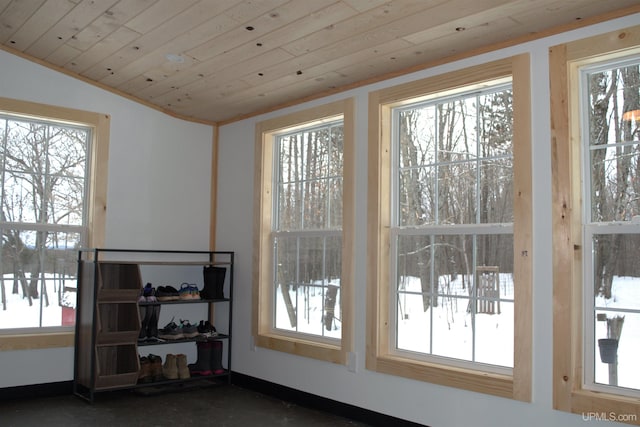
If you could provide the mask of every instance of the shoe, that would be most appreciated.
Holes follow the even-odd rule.
[[[192,299],[201,299],[199,290],[196,284],[190,284],[189,287],[190,292],[192,297]]]
[[[141,322],[141,326],[138,338],[138,341],[145,341],[149,335],[148,330],[149,332],[149,323],[152,319],[153,311],[153,307],[143,305],[139,305],[138,308],[140,314]]]
[[[165,363],[162,368],[162,371],[165,378],[169,380],[174,380],[179,378],[177,366],[176,355],[172,354],[167,354],[166,357]]]
[[[161,308],[161,304],[154,304],[146,307],[147,311],[150,313],[146,331],[147,331],[146,341],[158,341],[158,322],[160,314]]]
[[[187,363],[187,358],[185,354],[179,354],[177,355],[176,356],[176,361],[178,378],[181,379],[186,379],[191,377],[189,369]]]
[[[181,330],[176,323],[172,319],[167,325],[158,332],[158,337],[164,339],[170,340],[174,340],[183,339],[184,336]]]
[[[179,293],[176,289],[171,286],[159,286],[155,292],[155,296],[158,301],[171,301],[180,299]]]
[[[155,288],[152,288],[149,294],[149,295],[146,296],[146,302],[151,304],[155,304],[159,302],[158,301],[157,298],[155,294],[156,292]]]
[[[143,289],[143,296],[148,297],[152,295],[155,291],[151,283],[147,283]]]
[[[179,291],[179,299],[182,300],[196,299],[200,299],[199,291],[196,285],[183,282]]]
[[[153,382],[162,381],[163,379],[163,369],[162,360],[160,356],[149,354],[148,359],[150,363],[150,374]]]
[[[179,298],[180,300],[184,300],[191,299],[191,293],[189,288],[189,284],[185,282],[186,283],[182,283],[180,288],[178,292],[179,292]]]
[[[216,340],[212,341],[211,356],[211,361],[210,363],[213,374],[218,375],[224,373],[224,369],[222,364],[223,346],[222,341]]]
[[[215,327],[207,320],[207,321],[200,320],[197,330],[199,335],[204,338],[217,336],[218,334]]]
[[[157,302],[156,295],[155,296],[156,291],[153,287],[151,283],[147,283],[145,287],[142,288],[139,296],[137,302],[140,303],[155,303]]]
[[[195,325],[191,325],[189,321],[187,320],[182,320],[181,318],[180,324],[181,322],[180,326],[181,332],[184,338],[192,338],[197,336],[198,335],[198,331],[196,326]]]
[[[211,355],[213,343],[205,341],[203,342],[197,342],[197,359],[196,363],[187,365],[191,375],[207,376],[212,374],[211,363]]]
[[[139,357],[140,365],[140,369],[137,382],[140,383],[148,383],[152,381],[150,362],[148,358],[144,356]]]
[[[210,266],[203,269],[204,286],[200,296],[204,299],[224,299],[224,284],[226,273],[226,268]]]

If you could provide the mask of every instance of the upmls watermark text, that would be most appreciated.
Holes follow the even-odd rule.
[[[609,412],[583,412],[582,417],[583,421],[604,421],[627,422],[634,422],[638,420],[638,416],[637,414]]]

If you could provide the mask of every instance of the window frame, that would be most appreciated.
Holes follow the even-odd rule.
[[[598,62],[617,59],[640,51],[640,26],[635,26],[551,47],[549,51],[550,76],[555,77],[550,80],[551,99],[550,108],[551,115],[553,258],[553,375],[553,404],[555,409],[578,414],[601,413],[614,420],[640,425],[640,419],[624,416],[640,413],[640,403],[636,397],[590,389],[584,385],[584,363],[585,359],[583,330],[584,324],[583,244],[582,173],[582,151],[580,109],[580,67]]]
[[[531,288],[532,276],[531,147],[530,66],[528,53],[515,56],[372,92],[369,96],[369,141],[368,240],[367,344],[366,365],[368,370],[524,401],[531,401],[532,339],[532,301]],[[390,281],[391,169],[391,146],[392,108],[423,99],[445,96],[468,90],[470,86],[478,85],[511,76],[514,101],[513,162],[514,171],[514,280],[518,280],[514,298],[517,307],[514,311],[514,367],[510,374],[483,369],[480,363],[473,368],[403,357],[392,348],[392,329],[395,323],[390,308]]]
[[[354,230],[355,218],[354,213],[355,155],[354,132],[354,102],[352,98],[296,112],[257,123],[255,141],[254,220],[253,299],[253,344],[257,346],[343,365],[347,364],[349,352],[353,351],[353,332]],[[342,263],[340,292],[342,313],[342,335],[340,340],[329,340],[325,337],[317,337],[307,334],[294,334],[289,331],[275,330],[272,320],[273,306],[272,295],[273,260],[272,233],[274,211],[273,206],[273,174],[275,170],[274,147],[276,134],[285,130],[291,131],[335,120],[336,116],[342,116],[344,145],[343,185],[342,248]]]
[[[105,114],[0,97],[0,111],[10,114],[30,118],[62,122],[91,128],[92,148],[90,152],[90,171],[87,181],[87,231],[86,242],[89,247],[103,246],[105,239],[107,184],[109,144],[110,116]],[[45,332],[40,330],[21,333],[12,332],[8,334],[1,334],[0,351],[68,347],[73,347],[75,341],[74,336],[74,331],[61,331],[57,329],[51,332]]]

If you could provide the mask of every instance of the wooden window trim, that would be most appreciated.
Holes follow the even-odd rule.
[[[15,335],[4,335],[0,336],[0,351],[30,350],[37,349],[72,347],[74,346],[75,336],[74,332],[54,332],[50,333],[42,333]]]
[[[583,322],[582,241],[581,166],[580,157],[581,147],[578,92],[579,78],[579,67],[592,63],[618,58],[640,50],[640,26],[628,28],[552,47],[549,51],[550,64],[551,114],[553,264],[553,322],[554,326],[553,343],[553,404],[555,409],[573,413],[640,414],[640,403],[637,398],[583,389]],[[624,421],[640,426],[640,419]]]
[[[51,119],[74,124],[79,124],[92,128],[91,175],[89,179],[88,230],[87,243],[88,247],[99,247],[104,245],[105,237],[108,162],[109,147],[110,115],[103,114],[0,97],[0,111],[30,117]],[[74,331],[57,331],[55,332],[40,332],[6,335],[0,335],[0,351],[68,347],[74,347]]]
[[[256,346],[339,364],[346,364],[349,352],[353,351],[353,324],[354,242],[355,218],[354,214],[355,184],[354,103],[353,98],[343,100],[260,122],[256,126],[254,195],[254,248],[253,273],[253,311],[254,315],[252,332]],[[271,295],[272,259],[270,243],[270,237],[272,222],[272,178],[274,133],[280,130],[306,126],[339,115],[343,115],[344,140],[342,254],[341,298],[342,310],[342,336],[339,344],[334,344],[321,339],[303,338],[279,333],[273,330],[271,322]]]
[[[532,275],[531,144],[530,69],[529,56],[524,54],[373,92],[369,95],[369,134],[368,249],[367,336],[366,368],[373,371],[524,401],[531,401],[532,351]],[[514,170],[519,171],[514,176],[514,214],[516,218],[514,225],[514,276],[518,278],[514,298],[517,305],[514,321],[514,367],[511,375],[500,374],[442,364],[412,360],[392,354],[390,346],[389,277],[389,248],[390,204],[391,108],[421,97],[425,98],[445,92],[454,92],[464,87],[512,75],[514,98]]]

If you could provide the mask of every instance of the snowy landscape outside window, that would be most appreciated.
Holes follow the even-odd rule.
[[[2,300],[0,315],[0,329],[6,332],[43,328],[48,330],[71,329],[75,322],[76,286],[76,265],[77,251],[86,235],[86,181],[92,128],[0,113],[0,150],[2,193],[2,215],[0,222],[2,233],[2,249],[0,253],[0,288]]]
[[[451,364],[471,362],[494,366],[495,370],[513,368],[514,340],[513,220],[513,96],[510,83],[502,83],[491,87],[395,108],[392,117],[392,187],[391,268],[393,296],[390,300],[396,323],[394,340],[396,350],[406,357],[447,359]]]
[[[584,191],[584,249],[585,301],[584,319],[585,337],[585,386],[603,391],[618,387],[615,392],[640,397],[640,372],[637,368],[638,352],[640,348],[640,108],[640,55],[583,67],[581,72],[582,98],[583,171]]]
[[[273,271],[274,324],[276,329],[333,339],[341,339],[341,297],[340,289],[342,264],[343,136],[342,120],[277,135],[274,156],[277,162],[274,180],[273,255],[274,266]]]

